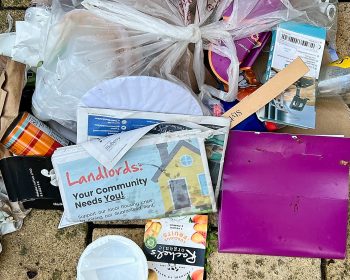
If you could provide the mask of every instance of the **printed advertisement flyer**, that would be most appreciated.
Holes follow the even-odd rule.
[[[67,220],[73,222],[133,219],[142,219],[216,211],[215,200],[211,181],[203,138],[198,131],[194,130],[159,135],[141,140],[131,148],[113,168],[107,168],[94,158],[81,146],[71,146],[58,149],[53,155],[52,160],[58,182]]]
[[[230,123],[230,119],[208,116],[197,116],[131,111],[94,108],[78,107],[78,143],[83,143],[84,147],[93,155],[97,158],[104,154],[104,150],[97,150],[92,140],[98,139],[102,137],[118,134],[126,138],[126,143],[121,143],[120,147],[127,147],[132,145],[133,139],[137,141],[146,134],[156,134],[186,130],[196,129],[208,135],[205,140],[205,145],[209,167],[216,199],[218,198],[221,184],[221,179]],[[115,139],[113,139],[114,146],[117,147],[115,143]],[[105,155],[111,155],[110,151]],[[109,161],[113,161],[112,157]]]
[[[193,215],[187,216],[159,219],[155,219],[148,221],[145,227],[144,244],[144,252],[148,261],[149,273],[149,279],[166,280],[204,280],[205,253],[208,222],[208,215]]]

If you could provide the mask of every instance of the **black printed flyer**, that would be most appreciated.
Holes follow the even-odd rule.
[[[22,202],[25,208],[48,209],[63,209],[62,202],[55,173],[51,162],[51,158],[47,157],[27,157],[17,156],[2,159],[0,162],[0,169],[10,201],[15,202]]]

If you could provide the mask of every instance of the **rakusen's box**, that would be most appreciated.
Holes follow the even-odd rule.
[[[208,219],[208,215],[192,215],[173,218],[155,219],[148,221],[145,227],[144,244],[144,251],[148,262],[149,272],[149,280],[199,280],[203,280],[204,274],[205,255],[207,231]]]

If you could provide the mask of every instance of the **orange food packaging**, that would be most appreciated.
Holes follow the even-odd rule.
[[[3,138],[1,141],[4,146],[15,155],[30,156],[51,156],[56,149],[63,146],[67,146],[69,142],[33,116],[26,112],[24,112],[19,115],[9,127],[5,133]]]
[[[204,280],[204,274],[206,242],[208,224],[208,215],[191,215],[187,216],[175,217],[159,219],[155,219],[148,221],[145,227],[144,246],[144,252],[147,257],[150,279],[165,280],[173,279],[180,280]]]

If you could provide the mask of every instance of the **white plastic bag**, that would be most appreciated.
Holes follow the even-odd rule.
[[[47,10],[49,9],[32,7],[26,10],[25,21],[16,21],[16,40],[15,45],[12,50],[11,56],[13,60],[18,61],[27,65],[31,67],[36,67],[41,59],[40,54],[41,51],[44,47],[44,36],[46,35],[47,31],[48,22],[50,17],[50,12]]]
[[[232,0],[212,0],[206,1],[184,0],[86,0],[81,3],[87,10],[74,10],[67,13],[61,11],[56,0],[52,9],[51,22],[43,55],[43,66],[38,69],[36,89],[33,100],[34,113],[42,120],[52,119],[70,128],[74,128],[76,117],[76,108],[80,99],[88,90],[102,81],[118,76],[139,75],[160,77],[190,87],[195,82],[200,91],[204,90],[225,101],[233,101],[237,93],[238,67],[234,40],[247,37],[253,34],[269,30],[280,22],[296,18],[301,15],[287,0],[271,0],[267,1],[251,0],[235,0],[232,15],[225,21],[221,20],[223,12]],[[215,52],[230,59],[231,64],[228,70],[229,82],[229,92],[221,91],[204,84],[204,51],[210,48]]]
[[[42,120],[47,121],[53,119],[69,128],[73,128],[76,117],[76,109],[81,97],[90,89],[103,80],[108,79],[127,74],[126,62],[132,60],[132,55],[126,51],[128,45],[127,34],[124,29],[116,26],[96,17],[91,13],[85,10],[73,10],[63,15],[57,24],[53,24],[49,31],[47,39],[44,53],[42,54],[43,66],[38,68],[37,72],[36,91],[33,100],[33,112]]]
[[[253,34],[268,30],[278,23],[300,15],[286,0],[279,0],[262,1],[254,0],[235,0],[233,12],[227,22],[221,20],[223,12],[230,4],[231,0],[193,1],[165,0],[84,0],[81,5],[97,15],[110,21],[121,25],[130,30],[136,30],[150,35],[149,45],[158,41],[170,42],[170,46],[159,54],[149,57],[150,61],[145,69],[142,69],[141,75],[151,74],[172,80],[177,76],[177,64],[188,48],[190,44],[194,44],[193,69],[200,91],[204,84],[204,58],[203,50],[208,50],[211,45],[213,51],[230,59],[231,65],[228,70],[229,75],[229,92],[227,93],[216,89],[211,91],[216,97],[226,101],[233,101],[237,93],[238,63],[233,41],[237,39],[247,37]],[[189,71],[182,67],[181,71]]]

